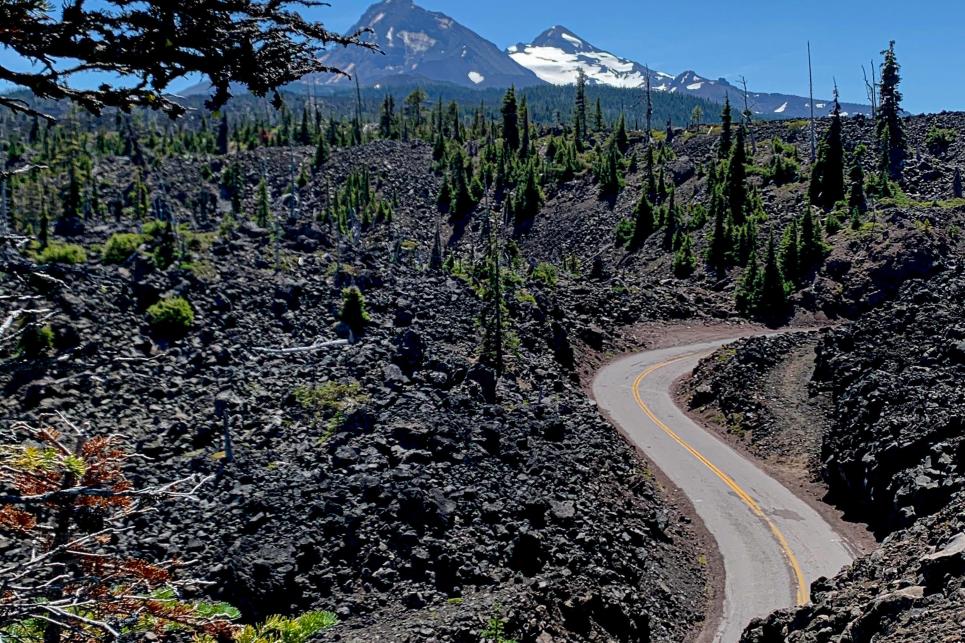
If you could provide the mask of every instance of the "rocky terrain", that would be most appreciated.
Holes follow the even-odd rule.
[[[185,257],[162,270],[155,259],[158,241],[138,222],[120,215],[56,220],[50,237],[83,246],[88,256],[77,264],[39,263],[33,252],[4,247],[0,302],[41,310],[52,342],[35,356],[6,346],[0,370],[2,419],[57,422],[56,412],[97,432],[119,433],[154,463],[135,472],[145,485],[194,472],[215,476],[196,503],[165,506],[120,543],[126,550],[161,560],[175,553],[196,561],[188,571],[211,583],[213,595],[240,607],[246,620],[322,607],[337,613],[342,623],[324,634],[327,640],[477,641],[499,632],[522,641],[689,640],[701,629],[708,579],[696,531],[656,484],[652,473],[588,401],[578,382],[582,366],[633,346],[641,325],[743,321],[734,304],[735,270],[720,280],[699,265],[693,277],[675,279],[659,233],[632,255],[614,245],[614,227],[629,215],[644,182],[639,162],[619,197],[602,200],[590,172],[545,189],[546,202],[528,230],[496,226],[511,262],[506,310],[512,340],[503,377],[480,360],[482,288],[472,272],[490,242],[480,210],[462,220],[438,213],[441,176],[433,169],[432,146],[422,142],[377,141],[338,150],[308,177],[296,200],[290,192],[292,174],[314,154],[310,146],[260,148],[216,157],[186,154],[157,158],[148,171],[121,155],[97,161],[104,202],[123,201],[137,175],[178,219]],[[781,432],[791,410],[739,394],[738,382],[767,391],[782,355],[790,351],[806,361],[815,335],[747,340],[699,373],[695,394],[713,397],[724,416],[738,418],[755,452],[805,466],[821,444],[820,467],[832,491],[863,505],[882,531],[896,531],[880,554],[861,562],[816,595],[816,607],[756,624],[749,637],[833,624],[822,606],[853,616],[859,602],[920,585],[922,595],[887,600],[945,618],[955,610],[962,474],[962,286],[959,272],[964,202],[951,199],[952,167],[965,160],[963,141],[956,141],[939,157],[925,150],[924,137],[934,122],[965,133],[965,115],[949,114],[907,121],[913,153],[903,197],[875,206],[869,226],[828,235],[829,260],[794,297],[797,325],[854,318],[858,321],[819,335],[814,391],[830,399],[832,419],[822,442],[810,431]],[[678,133],[669,145],[668,178],[682,204],[707,197],[702,166],[713,156],[718,133]],[[362,169],[369,171],[374,191],[392,207],[392,217],[340,232],[324,215],[336,190]],[[776,186],[751,175],[775,232],[802,211],[807,183]],[[195,318],[184,337],[167,337],[148,323],[148,308],[173,295],[187,300]],[[360,288],[370,318],[356,344],[320,347],[314,343],[350,337],[340,311],[347,286]],[[779,136],[806,157],[807,131],[793,122],[755,125],[758,167],[769,162],[767,140]],[[102,256],[111,235],[142,232],[141,248],[110,264]],[[255,225],[261,177],[281,223],[275,232]],[[231,197],[221,179],[230,169],[245,186],[237,222],[228,218]],[[857,119],[846,124],[848,141],[871,141],[873,124]],[[429,268],[437,224],[450,265]],[[707,230],[694,231],[698,255],[707,245]],[[22,554],[11,541],[0,541],[5,556]],[[893,623],[873,616],[863,631]],[[637,139],[628,153],[644,153]]]

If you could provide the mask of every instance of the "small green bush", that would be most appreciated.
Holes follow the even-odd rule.
[[[175,338],[183,336],[193,324],[195,318],[194,313],[188,301],[181,297],[169,297],[161,300],[147,309],[147,313],[150,326],[153,332],[161,337]]]
[[[957,139],[957,131],[950,129],[933,127],[926,133],[925,144],[929,151],[936,155],[945,153],[953,142]]]
[[[112,264],[117,264],[125,262],[144,242],[144,236],[136,233],[114,233],[107,241],[102,251],[102,259],[105,263]]]
[[[547,286],[554,287],[557,285],[558,273],[555,266],[546,262],[541,262],[534,268],[531,276],[535,280],[541,282]]]
[[[47,264],[53,263],[68,264],[78,264],[86,262],[87,256],[85,249],[80,245],[56,242],[52,242],[47,246],[37,255],[37,259],[40,263]]]
[[[615,243],[618,248],[627,246],[632,238],[634,230],[634,222],[630,219],[624,218],[619,221],[615,227],[614,236],[615,234]]]
[[[49,352],[53,349],[55,336],[52,328],[48,325],[40,327],[34,325],[29,328],[21,335],[18,346],[20,354],[26,357],[36,357]]]
[[[370,320],[369,316],[365,308],[365,299],[358,287],[352,286],[342,290],[343,301],[340,316],[341,321],[347,325],[355,336],[359,336],[363,333],[365,324]]]

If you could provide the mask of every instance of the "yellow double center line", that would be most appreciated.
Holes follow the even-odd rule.
[[[666,424],[657,417],[640,396],[639,388],[644,379],[656,371],[700,353],[691,353],[651,366],[640,374],[633,383],[633,395],[637,404],[652,422],[717,476],[726,486],[732,490],[749,509],[767,525],[781,549],[788,564],[795,577],[797,588],[796,595],[798,604],[806,604],[809,600],[809,589],[800,565],[785,536],[777,526],[764,512],[757,502],[727,474],[721,470],[702,454],[683,439]]]

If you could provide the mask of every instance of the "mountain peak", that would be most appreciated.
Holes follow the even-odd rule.
[[[587,50],[595,50],[596,48],[585,40],[576,35],[573,31],[562,25],[554,25],[537,36],[531,44],[534,46],[545,47],[555,47],[571,53]]]

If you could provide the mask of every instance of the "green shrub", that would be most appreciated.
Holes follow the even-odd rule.
[[[343,301],[340,316],[341,321],[347,325],[355,336],[359,336],[363,333],[365,324],[370,320],[369,316],[365,308],[365,299],[358,287],[352,286],[342,290]]]
[[[614,231],[615,239],[615,243],[618,248],[624,247],[628,245],[633,236],[634,228],[634,223],[631,219],[623,218],[617,224]]]
[[[40,263],[47,264],[53,263],[68,264],[78,264],[86,262],[87,256],[85,249],[80,245],[56,242],[53,242],[48,245],[37,255],[37,259]]]
[[[259,625],[247,625],[234,639],[236,643],[304,643],[312,638],[322,631],[333,626],[339,622],[336,615],[330,612],[320,611],[313,611],[294,618],[278,616],[271,616],[263,623]]]
[[[18,346],[20,354],[26,357],[36,357],[51,351],[54,345],[54,333],[51,327],[47,325],[40,327],[32,325],[21,335]]]
[[[102,259],[105,263],[114,264],[124,263],[144,242],[144,237],[136,233],[114,233],[107,241],[102,251]]]
[[[936,155],[945,153],[953,142],[957,139],[957,132],[951,129],[933,127],[926,133],[925,144],[929,151]]]
[[[147,309],[147,313],[150,326],[153,332],[161,337],[175,338],[183,336],[194,323],[194,313],[188,301],[181,297],[169,297],[161,300]]]
[[[541,282],[547,286],[554,287],[557,285],[558,275],[556,267],[548,262],[541,262],[533,269],[531,277],[535,280]]]

